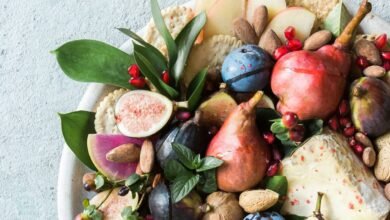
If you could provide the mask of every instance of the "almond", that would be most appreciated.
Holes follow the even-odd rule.
[[[259,43],[259,47],[260,47],[266,51],[271,55],[273,55],[275,50],[283,45],[281,41],[275,32],[271,29],[269,29],[262,35]]]
[[[263,5],[257,7],[254,13],[253,22],[253,26],[256,34],[258,38],[260,38],[264,31],[267,25],[268,21],[268,12],[267,8]]]
[[[260,212],[268,209],[277,203],[279,198],[279,194],[273,191],[267,189],[265,190],[254,190],[246,191],[240,194],[239,199],[239,205],[248,213]]]
[[[385,185],[384,192],[387,199],[390,200],[390,183],[389,183]]]
[[[376,159],[376,154],[375,150],[371,147],[368,147],[364,149],[362,157],[364,164],[368,167],[373,167],[375,165]]]
[[[355,139],[366,147],[369,148],[373,148],[373,145],[370,139],[364,134],[360,132],[357,132],[355,135]]]
[[[326,30],[323,30],[316,32],[306,39],[304,43],[304,50],[316,50],[330,42],[330,41],[332,38],[332,34],[330,31]]]
[[[247,20],[243,18],[238,18],[234,21],[233,25],[233,29],[234,35],[240,39],[242,41],[247,44],[256,44],[258,41],[255,30],[253,28]]]
[[[130,143],[128,144],[124,144],[117,147],[113,149],[106,154],[106,159],[109,161],[117,163],[123,163],[136,162],[139,160],[140,156],[140,149],[137,145]]]
[[[371,66],[370,66],[364,69],[363,73],[365,76],[379,78],[385,76],[386,72],[385,68],[382,67],[377,65],[373,65]]]
[[[153,144],[150,140],[145,140],[141,148],[140,156],[140,160],[139,164],[140,166],[140,170],[144,173],[150,173],[152,170],[154,165],[155,155]]]
[[[363,39],[361,39],[355,43],[354,48],[356,55],[366,57],[369,62],[374,65],[382,65],[382,61],[380,53],[373,42]]]

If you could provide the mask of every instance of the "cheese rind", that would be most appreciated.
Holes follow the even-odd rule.
[[[283,160],[282,163],[283,167],[282,174],[286,176],[288,180],[288,192],[287,199],[282,209],[282,213],[287,214],[293,214],[301,216],[311,216],[315,207],[317,192],[323,192],[325,195],[322,204],[322,211],[326,219],[338,220],[345,219],[385,219],[390,210],[390,203],[384,196],[382,187],[374,177],[371,171],[368,170],[350,148],[346,139],[339,134],[327,130],[323,134],[312,137],[290,157]]]

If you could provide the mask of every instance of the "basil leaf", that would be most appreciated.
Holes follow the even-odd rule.
[[[164,40],[167,47],[169,58],[169,67],[172,67],[176,61],[178,53],[177,48],[177,46],[166,25],[163,17],[161,13],[161,10],[158,4],[157,0],[151,0],[151,6],[153,19],[156,27],[160,34]]]
[[[319,134],[321,134],[323,130],[323,120],[319,119],[314,119],[310,120],[304,121],[305,129],[306,127],[306,136],[309,137]]]
[[[170,181],[172,181],[179,176],[183,175],[187,175],[191,174],[182,164],[175,160],[168,160],[168,161],[164,167],[164,174],[166,178]]]
[[[89,134],[96,133],[94,126],[95,113],[91,112],[83,111],[78,111],[65,114],[59,114],[61,121],[62,132],[66,143],[80,161],[88,167],[93,170],[97,171],[97,170],[90,158],[88,151],[87,144],[87,139]]]
[[[330,31],[336,37],[338,37],[342,32],[352,18],[342,1],[340,1],[340,3],[335,6],[324,21],[324,28]]]
[[[202,12],[190,21],[183,29],[179,34],[175,40],[175,42],[178,48],[178,54],[177,59],[172,69],[171,69],[173,77],[175,80],[176,86],[178,86],[182,75],[190,52],[192,48],[194,43],[200,32],[206,23],[207,18],[205,12]]]
[[[167,62],[166,58],[164,56],[160,51],[150,44],[145,41],[139,36],[135,33],[128,29],[122,28],[117,29],[134,40],[134,41],[139,44],[132,44],[135,46],[139,46],[137,47],[143,46],[143,50],[137,50],[138,52],[143,51],[142,55],[148,59],[155,67],[159,72],[161,72],[168,69]]]
[[[172,143],[172,147],[178,158],[181,163],[183,163],[183,165],[189,169],[194,169],[196,168],[193,164],[192,162],[194,161],[196,155],[188,148],[186,146],[176,143]]]
[[[164,95],[172,99],[177,97],[179,94],[177,91],[165,83],[161,80],[158,73],[154,68],[153,66],[142,54],[135,50],[134,55],[136,62],[140,69],[143,75],[149,79],[150,81],[157,89],[160,92]]]
[[[306,220],[307,218],[308,217],[304,217],[295,215],[286,215],[284,216],[286,220]]]
[[[191,111],[197,110],[196,109],[201,99],[202,95],[203,89],[205,85],[207,73],[207,68],[205,68],[199,73],[197,75],[191,82],[188,89],[189,98],[188,99],[188,109]]]
[[[135,183],[140,180],[141,176],[135,173],[133,174],[126,179],[125,184],[125,185],[129,187],[130,186],[134,184]]]
[[[203,192],[209,194],[213,192],[217,191],[216,173],[216,170],[214,169],[210,170],[208,170],[204,172],[203,172],[201,177],[204,182],[197,188]]]
[[[216,168],[222,165],[223,163],[223,161],[214,157],[206,157],[202,159],[202,162],[200,168],[196,169],[197,172],[201,172]]]
[[[175,179],[174,183],[171,186],[171,194],[173,203],[176,203],[180,201],[185,197],[192,191],[199,181],[201,177],[197,174],[198,175],[187,175],[181,176]]]
[[[101,189],[104,185],[105,181],[103,176],[101,175],[96,175],[94,182],[95,183],[96,189]]]
[[[67,43],[61,46],[53,52],[56,56],[58,62],[61,68],[67,76],[74,80],[84,82],[90,82],[103,83],[125,88],[131,89],[135,88],[128,83],[130,77],[127,71],[129,66],[135,63],[134,57],[114,47],[99,41],[91,40],[75,40]]]

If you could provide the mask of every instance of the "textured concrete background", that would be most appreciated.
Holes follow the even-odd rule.
[[[69,112],[75,109],[87,85],[70,80],[63,75],[57,65],[54,57],[49,51],[70,40],[84,38],[90,38],[104,41],[119,47],[127,38],[113,28],[118,27],[130,27],[135,30],[143,26],[150,18],[148,1],[142,0],[0,0],[0,157],[0,219],[52,219],[56,219],[56,194],[57,174],[63,142],[61,134],[59,120],[55,112]],[[374,11],[390,22],[390,2],[386,0],[371,0],[374,4]],[[162,7],[172,4],[185,2],[185,0],[160,0]]]

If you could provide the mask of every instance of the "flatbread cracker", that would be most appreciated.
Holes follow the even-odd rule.
[[[97,111],[95,117],[95,129],[98,134],[120,134],[120,132],[116,125],[115,112],[115,105],[118,99],[124,94],[128,92],[128,90],[124,89],[118,89],[108,94],[100,103],[97,109]]]
[[[189,23],[194,16],[195,15],[192,9],[187,7],[181,6],[174,6],[163,10],[161,12],[167,27],[173,38],[175,39],[188,22]],[[145,41],[151,44],[162,52],[165,56],[168,54],[164,39],[163,39],[158,31],[152,18],[148,25],[146,30]]]
[[[188,86],[190,82],[196,74],[200,72],[203,68],[207,67],[212,70],[216,69],[220,70],[223,62],[226,56],[233,50],[243,45],[242,41],[241,41],[235,37],[228,35],[216,35],[206,40],[201,44],[193,47],[191,51],[190,55],[188,59],[183,78],[184,83]]]

